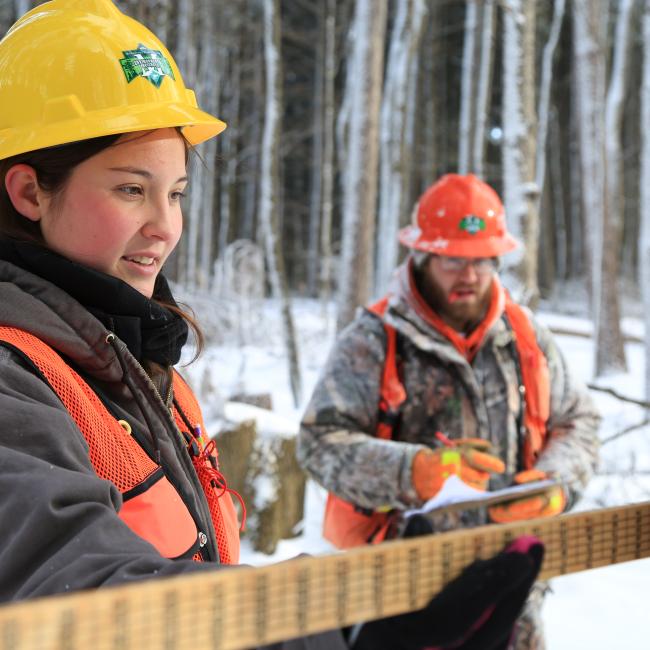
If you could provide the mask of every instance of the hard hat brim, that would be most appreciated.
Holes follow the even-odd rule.
[[[468,238],[445,239],[441,237],[434,240],[426,239],[419,227],[411,225],[399,230],[399,242],[406,247],[442,256],[475,258],[480,257],[498,257],[519,248],[522,244],[507,232],[501,236],[476,239]]]
[[[227,127],[225,122],[191,105],[172,102],[161,106],[143,105],[140,111],[137,106],[130,107],[128,112],[117,116],[114,110],[95,111],[76,118],[50,124],[32,124],[19,128],[0,129],[0,160],[31,151],[102,136],[179,127],[190,145],[197,145],[221,133]],[[70,133],[75,133],[76,137],[71,140]]]

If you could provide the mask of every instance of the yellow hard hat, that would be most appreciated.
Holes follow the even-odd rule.
[[[179,126],[190,144],[198,144],[220,133],[226,126],[224,122],[198,109],[194,92],[186,88],[175,62],[161,41],[144,26],[119,11],[111,0],[52,0],[36,7],[15,23],[0,42],[0,159],[46,147],[107,135]]]

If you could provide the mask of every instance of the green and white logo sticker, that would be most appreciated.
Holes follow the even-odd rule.
[[[484,219],[476,216],[469,216],[463,218],[460,222],[459,229],[463,230],[473,235],[482,230],[485,230],[486,226]]]
[[[175,78],[171,66],[167,60],[160,51],[152,50],[139,43],[137,49],[123,52],[125,58],[119,60],[128,83],[139,76],[149,80],[156,88],[159,88],[165,76],[169,76],[173,81]]]

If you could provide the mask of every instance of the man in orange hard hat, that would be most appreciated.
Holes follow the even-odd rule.
[[[400,231],[399,241],[411,250],[406,262],[398,268],[388,295],[361,313],[338,337],[303,419],[298,446],[299,460],[310,475],[330,492],[325,512],[324,537],[343,549],[392,537],[442,531],[491,522],[510,522],[559,515],[576,501],[593,472],[597,460],[599,415],[584,387],[573,378],[549,331],[538,323],[527,310],[513,302],[498,280],[499,258],[520,245],[507,231],[503,205],[494,189],[473,175],[446,174],[423,193],[414,212],[414,223]],[[403,511],[418,507],[438,493],[451,474],[478,490],[495,489],[546,477],[556,479],[557,485],[541,495],[520,498],[487,508],[439,512],[406,519]],[[540,584],[534,591],[517,625],[511,648],[545,648],[539,613],[544,590]]]

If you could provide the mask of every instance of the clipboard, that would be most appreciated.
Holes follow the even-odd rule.
[[[493,491],[481,491],[468,486],[455,475],[447,479],[440,491],[420,508],[407,510],[403,513],[406,518],[416,515],[439,511],[452,511],[491,506],[509,500],[540,494],[559,484],[555,479],[549,479],[516,485]]]

